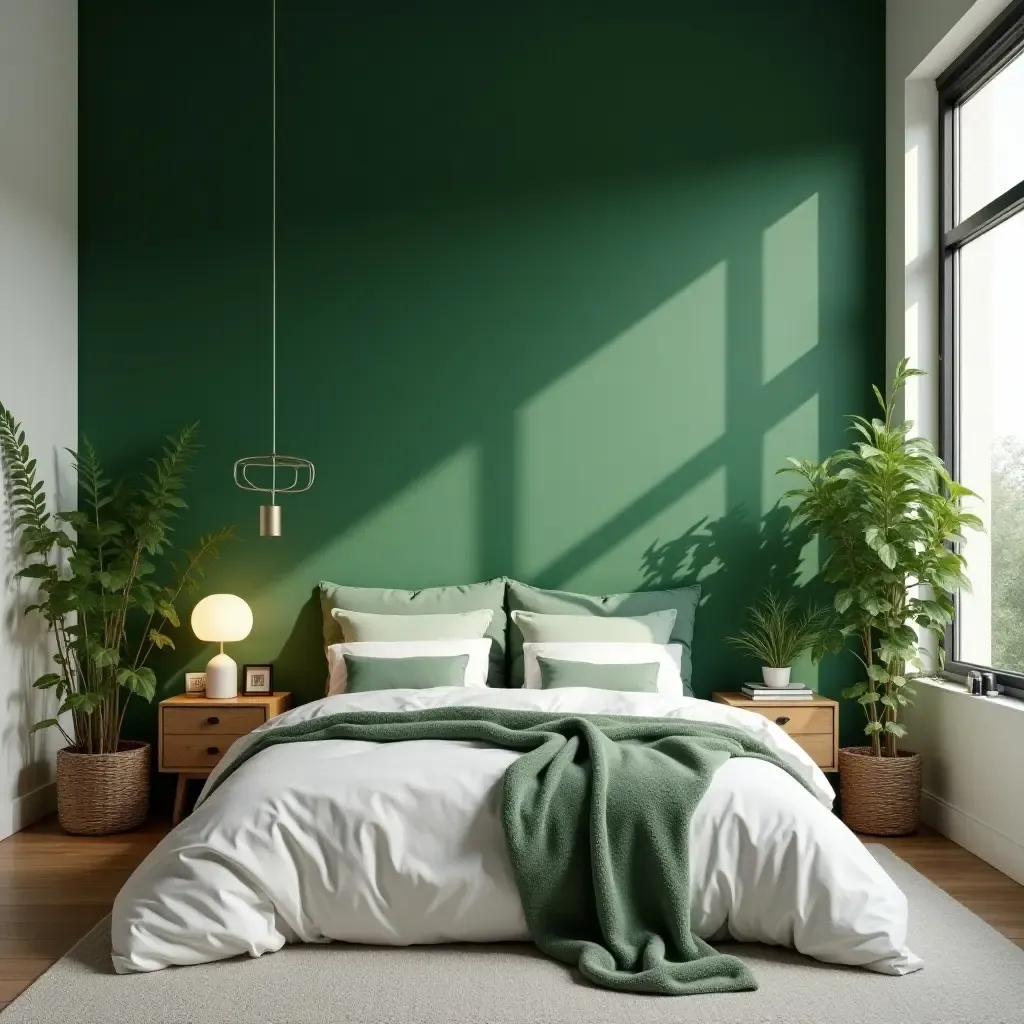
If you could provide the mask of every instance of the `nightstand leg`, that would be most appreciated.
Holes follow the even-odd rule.
[[[173,809],[172,818],[172,824],[176,825],[181,822],[187,785],[188,777],[185,773],[179,773],[177,779]]]

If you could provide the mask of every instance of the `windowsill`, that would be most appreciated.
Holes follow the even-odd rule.
[[[937,677],[918,677],[913,679],[912,685],[936,689],[966,699],[995,707],[1004,708],[1024,714],[1024,700],[1002,695],[995,697],[980,696],[968,693],[964,684]]]

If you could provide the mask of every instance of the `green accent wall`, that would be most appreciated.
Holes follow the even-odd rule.
[[[278,686],[308,700],[322,693],[325,671],[312,589],[321,577],[359,585],[417,587],[511,575],[536,584],[597,592],[703,582],[694,653],[696,691],[734,687],[755,668],[723,642],[764,584],[813,590],[818,551],[784,534],[777,469],[786,455],[817,456],[843,442],[844,414],[869,409],[870,385],[883,377],[884,7],[880,0],[660,2],[614,0],[588,5],[395,3],[283,0],[279,12],[278,449],[316,462],[315,490],[284,500],[284,537],[258,539],[258,498],[232,486],[232,461],[270,448],[270,1],[243,0],[87,0],[81,4],[80,423],[115,472],[136,470],[164,434],[198,418],[206,445],[193,478],[180,537],[235,522],[242,536],[210,570],[207,589],[237,592],[254,608],[255,632],[230,651],[239,662],[275,660]],[[210,654],[183,629],[159,666],[163,697]],[[831,695],[854,676],[853,658],[802,673]],[[146,735],[155,715],[139,708],[130,728]]]

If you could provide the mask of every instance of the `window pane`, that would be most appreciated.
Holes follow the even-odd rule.
[[[1024,673],[1024,216],[1022,212],[963,248],[959,266],[959,337],[958,360],[959,456],[961,481],[982,496],[979,512],[986,524],[986,535],[970,534],[965,551],[974,593],[961,596],[957,650],[959,659]]]
[[[1021,54],[978,92],[960,107],[959,134],[960,161],[958,222],[973,214],[1024,178],[1024,54]]]

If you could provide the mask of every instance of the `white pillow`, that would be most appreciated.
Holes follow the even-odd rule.
[[[524,643],[524,688],[541,689],[541,677],[537,659],[539,655],[548,659],[599,664],[658,664],[657,690],[660,694],[679,697],[685,696],[681,676],[682,644],[658,644],[635,642],[547,642],[547,643]]]
[[[347,686],[347,670],[344,653],[370,658],[446,657],[465,655],[469,656],[463,683],[466,687],[486,687],[491,639],[485,638],[476,640],[373,641],[336,644],[327,647],[329,669],[327,696],[344,693]]]

